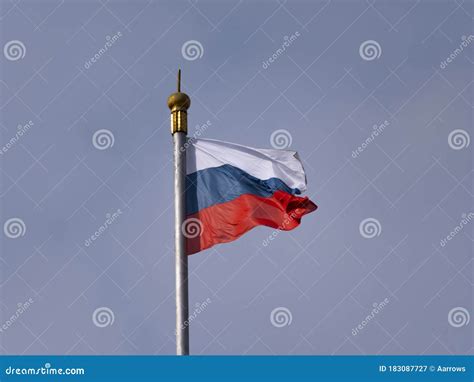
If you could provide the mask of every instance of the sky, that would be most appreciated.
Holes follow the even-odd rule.
[[[0,234],[0,353],[5,354],[175,354],[172,144],[166,99],[176,88],[176,71],[182,68],[182,89],[192,98],[188,116],[189,134],[261,148],[288,148],[298,151],[307,173],[308,196],[320,207],[290,233],[259,226],[233,243],[220,245],[189,257],[190,328],[191,354],[472,354],[472,293],[473,193],[472,182],[473,70],[473,3],[468,1],[143,1],[15,1],[1,0],[0,111],[0,214],[3,230]]]

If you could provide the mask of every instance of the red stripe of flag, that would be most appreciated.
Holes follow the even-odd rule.
[[[276,191],[271,197],[263,197],[250,194],[244,194],[231,201],[211,206],[187,217],[187,220],[196,222],[196,218],[199,223],[199,235],[188,235],[186,244],[187,254],[191,255],[220,243],[231,242],[258,225],[262,225],[281,230],[292,230],[300,224],[302,216],[317,209],[316,205],[306,197],[295,196],[282,191]]]

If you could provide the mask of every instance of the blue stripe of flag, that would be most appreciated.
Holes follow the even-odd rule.
[[[297,189],[293,189],[289,187],[279,178],[272,178],[265,180],[261,180],[234,166],[228,164],[218,167],[209,168],[195,172],[186,176],[186,205],[187,215],[191,215],[205,208],[221,203],[231,201],[244,194],[251,194],[263,197],[269,197],[276,191],[283,191],[293,195],[302,193]]]

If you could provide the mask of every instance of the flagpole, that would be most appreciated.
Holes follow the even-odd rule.
[[[171,112],[171,133],[173,138],[174,152],[174,196],[175,218],[175,261],[176,283],[176,349],[177,355],[189,355],[189,325],[187,321],[189,316],[188,285],[188,261],[185,249],[186,243],[182,228],[186,215],[185,203],[186,159],[187,111],[190,105],[190,99],[185,93],[181,93],[181,72],[179,69],[177,92],[170,95],[167,102]]]

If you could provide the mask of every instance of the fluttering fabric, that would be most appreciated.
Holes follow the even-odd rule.
[[[256,226],[262,225],[282,230],[291,230],[299,225],[303,216],[317,209],[316,205],[306,197],[297,196],[306,190],[306,176],[296,151],[271,149],[259,149],[216,140],[199,139],[188,141],[187,156],[186,199],[186,220],[182,227],[186,240],[186,250],[188,255],[196,253],[220,243],[232,242]]]

